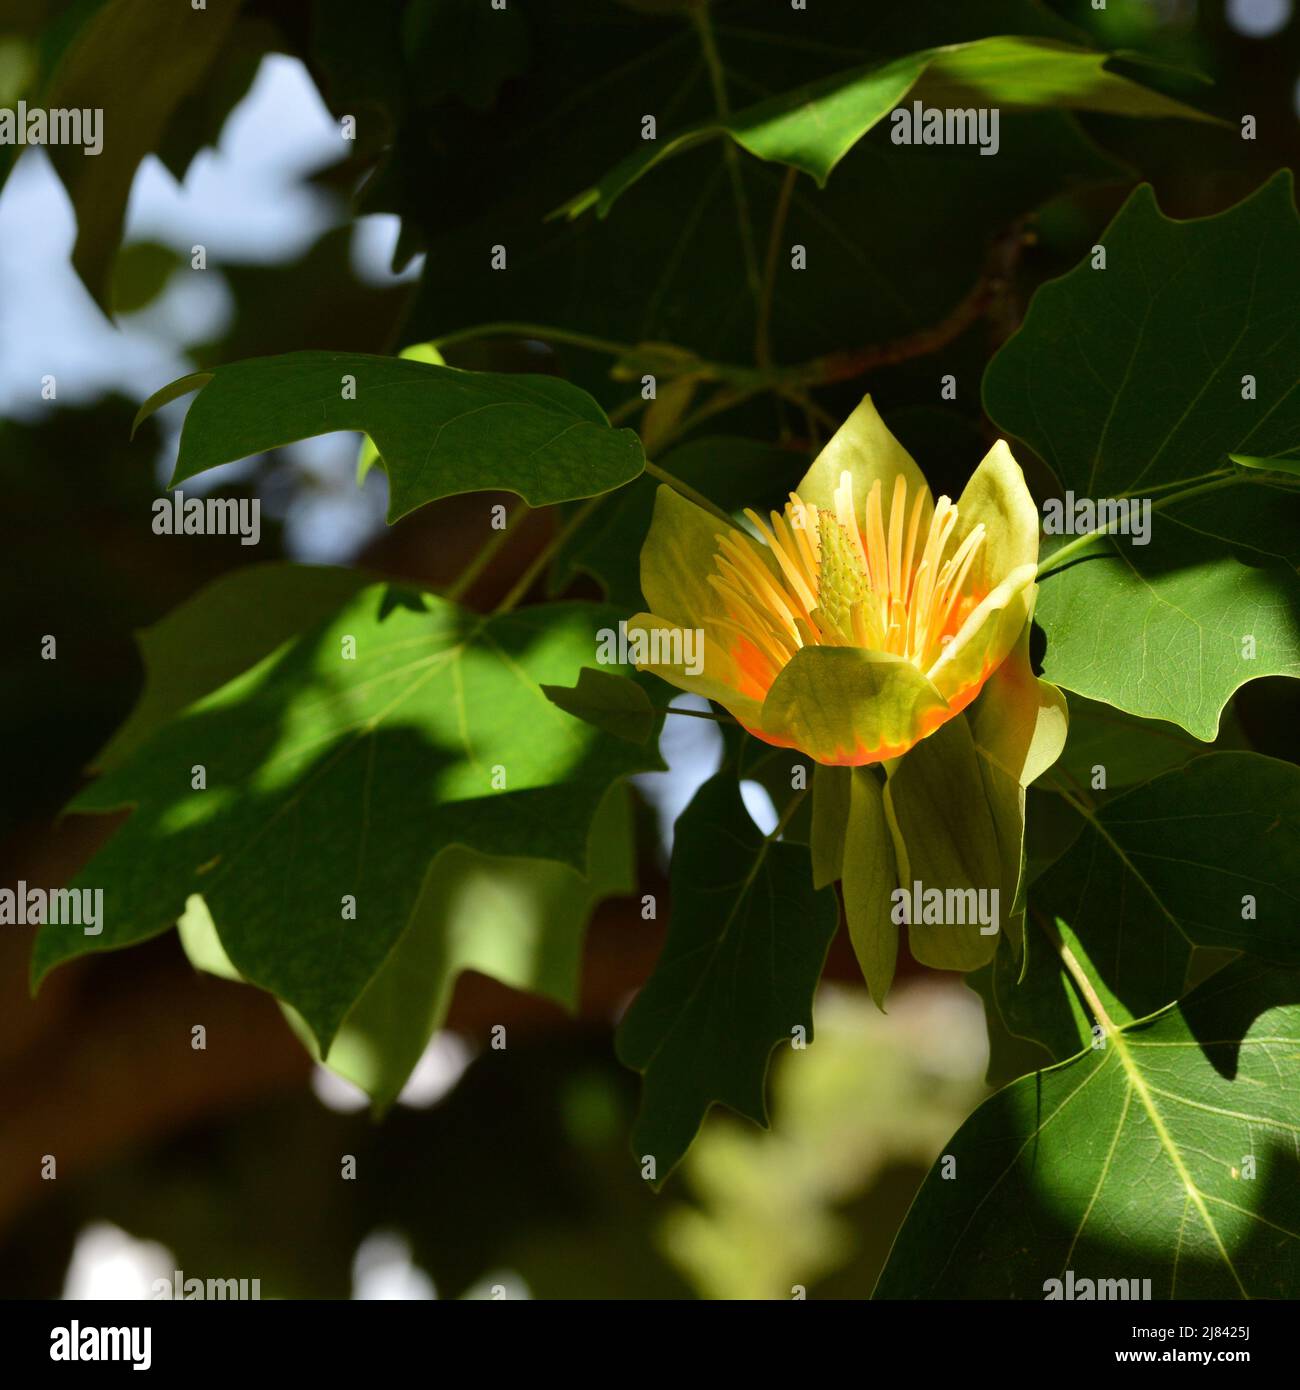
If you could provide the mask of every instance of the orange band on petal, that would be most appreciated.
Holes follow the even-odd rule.
[[[995,663],[986,663],[978,679],[958,691],[945,706],[926,710],[919,716],[914,738],[893,744],[885,742],[868,747],[859,738],[851,748],[838,747],[832,750],[818,749],[814,760],[829,766],[863,766],[887,761],[901,756],[967,708],[977,697],[996,668]],[[809,752],[797,740],[757,728],[742,720],[738,722],[755,738],[771,746]]]

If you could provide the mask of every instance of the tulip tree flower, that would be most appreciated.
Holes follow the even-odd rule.
[[[1056,759],[1065,740],[1065,702],[1057,689],[1033,675],[1027,652],[1038,556],[1039,514],[1006,442],[994,444],[955,503],[934,498],[917,464],[887,429],[867,396],[824,448],[780,513],[746,515],[754,531],[727,525],[668,486],[660,488],[641,560],[641,586],[651,611],[633,617],[628,629],[646,632],[648,652],[699,649],[670,639],[677,628],[702,633],[703,657],[694,674],[671,664],[643,664],[676,687],[716,700],[757,740],[803,753],[815,762],[812,860],[819,885],[842,877],[850,933],[878,1003],[893,975],[898,926],[890,918],[890,894],[896,886],[1000,890],[1003,928],[1018,942],[1024,788]],[[992,959],[997,937],[974,926],[909,924],[909,944],[917,959],[940,968],[972,970]]]

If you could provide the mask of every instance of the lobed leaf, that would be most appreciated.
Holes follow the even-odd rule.
[[[1092,1280],[1091,1297],[1123,1297],[1113,1287],[1099,1294],[1096,1280],[1137,1280],[1136,1298],[1147,1279],[1153,1299],[1288,1297],[1300,1275],[1300,1186],[1297,1179],[1295,1093],[1300,1080],[1300,976],[1243,960],[1212,978],[1185,1000],[1138,1022],[1105,1031],[1105,1045],[1015,1082],[979,1107],[949,1144],[917,1195],[875,1290],[875,1298],[1044,1298],[1053,1293],[1049,1280]]]
[[[324,1049],[416,913],[430,863],[447,846],[461,845],[483,854],[555,860],[586,875],[589,826],[610,785],[628,773],[658,765],[655,755],[606,736],[552,706],[539,685],[570,679],[594,653],[597,629],[615,621],[609,611],[580,603],[545,606],[493,618],[471,614],[426,592],[371,584],[231,681],[167,716],[112,770],[73,801],[72,810],[96,812],[133,808],[132,816],[76,881],[104,891],[104,928],[97,937],[46,924],[33,948],[33,980],[72,955],[124,946],[165,931],[199,894],[235,970],[301,1012]]]
[[[822,186],[847,152],[907,97],[937,108],[1025,108],[1054,107],[1148,117],[1174,116],[1205,121],[1217,119],[1105,69],[1109,55],[1046,38],[1000,36],[924,50],[876,64],[837,72],[742,109],[727,119],[700,123],[666,140],[650,142],[616,166],[596,184],[566,202],[555,214],[573,218],[594,207],[603,218],[622,193],[657,165],[709,139],[728,138],[759,159],[782,163],[809,174]]]
[[[1300,675],[1300,492],[1287,477],[1231,468],[1230,455],[1286,456],[1300,440],[1300,323],[1292,309],[1300,299],[1300,231],[1289,172],[1282,172],[1237,206],[1213,217],[1179,223],[1163,216],[1148,185],[1135,191],[1102,237],[1106,268],[1093,269],[1091,259],[1036,293],[1023,326],[991,361],[984,378],[985,408],[1000,427],[1028,442],[1078,498],[1146,500],[1151,506],[1148,543],[1114,532],[1046,557],[1036,616],[1049,637],[1043,675],[1068,689],[1140,716],[1172,721],[1206,742],[1215,738],[1223,705],[1248,680],[1271,674]]]
[[[138,411],[136,426],[160,407],[193,390],[200,392],[186,415],[171,486],[219,465],[302,439],[342,430],[360,430],[370,437],[390,480],[389,522],[432,500],[463,492],[494,489],[514,491],[533,507],[591,496],[622,486],[642,472],[645,456],[633,431],[612,429],[599,406],[582,390],[555,377],[466,372],[410,358],[314,351],[237,362],[178,379],[151,396]]]
[[[676,825],[672,866],[672,917],[663,951],[652,976],[630,1006],[616,1037],[620,1060],[644,1074],[642,1105],[632,1138],[637,1156],[655,1158],[655,1183],[663,1181],[688,1148],[711,1105],[717,1101],[766,1127],[767,1113],[764,1085],[770,1052],[780,1041],[812,1037],[811,999],[839,916],[834,891],[813,889],[808,849],[762,837],[745,809],[734,777],[723,772],[704,784]]]

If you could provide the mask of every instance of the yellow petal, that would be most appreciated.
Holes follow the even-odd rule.
[[[969,714],[972,735],[981,761],[981,771],[1000,847],[1006,934],[1019,951],[1023,929],[1023,912],[1019,912],[1023,864],[1025,788],[1057,760],[1064,746],[1068,729],[1068,712],[1064,694],[1052,684],[1033,675],[1029,657],[1030,625],[1027,621],[1010,655],[991,676]]]
[[[1063,693],[1051,683],[1034,675],[1029,656],[1030,623],[1024,625],[1010,654],[991,677],[970,713],[973,735],[987,759],[1026,788],[1056,762],[1064,746],[1068,731],[1068,707]]]
[[[652,672],[682,691],[700,695],[721,704],[746,727],[756,727],[761,720],[762,706],[760,701],[743,693],[744,675],[731,655],[705,632],[699,650],[701,670],[694,674],[682,664],[650,661],[637,663],[637,669]],[[692,647],[685,642],[686,628],[653,614],[640,612],[627,622],[626,629],[630,643],[635,632],[643,632],[649,640],[656,634],[661,634],[669,640],[661,645],[661,651],[672,650],[673,633],[682,632],[681,651],[692,651]],[[702,640],[700,633],[691,634],[691,643]]]
[[[964,708],[979,691],[983,683],[1006,658],[1030,615],[1036,590],[1034,584],[1036,566],[1027,564],[1013,571],[976,606],[927,673],[931,681],[944,698],[958,709]]]
[[[709,581],[709,576],[716,573],[714,562],[719,534],[742,535],[735,527],[729,527],[667,485],[658,487],[651,525],[640,555],[641,587],[650,609],[662,618],[686,627],[698,627],[708,618],[727,617],[726,606]]]
[[[1024,480],[1023,473],[1005,441],[999,440],[987,453],[965,487],[957,504],[959,519],[952,544],[957,546],[976,525],[984,524],[985,538],[972,570],[975,592],[987,593],[1022,565],[1038,565],[1040,515]]]
[[[846,470],[853,479],[853,495],[862,509],[874,483],[880,481],[886,499],[892,499],[896,476],[905,477],[908,497],[924,496],[920,525],[922,535],[928,527],[933,508],[932,498],[925,477],[913,459],[886,427],[868,394],[826,444],[795,491],[805,504],[836,512],[835,494]],[[856,519],[860,527],[864,525],[865,515],[861,510]]]
[[[854,766],[898,757],[950,716],[951,711],[926,677],[903,658],[859,648],[810,646],[799,650],[777,677],[763,702],[761,728],[752,731],[771,742],[800,749],[823,764]]]

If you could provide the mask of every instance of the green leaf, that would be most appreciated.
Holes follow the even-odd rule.
[[[843,874],[846,840],[852,797],[852,769],[814,763],[813,770],[810,849],[815,887],[819,889],[838,881]]]
[[[631,891],[635,883],[633,826],[626,787],[614,784],[590,824],[586,873],[556,861],[483,854],[458,844],[445,847],[432,863],[412,918],[385,962],[347,1015],[324,1059],[308,1024],[289,1005],[281,1005],[290,1024],[316,1060],[369,1094],[379,1115],[395,1101],[448,1012],[456,982],[464,970],[474,970],[517,989],[548,997],[569,1011],[577,1008],[584,936],[592,911],[602,898]],[[226,953],[203,898],[195,894],[176,925],[184,951],[196,969],[247,984]]]
[[[1212,122],[1212,117],[1104,69],[1109,56],[1045,38],[994,37],[908,54],[885,63],[838,72],[747,107],[726,120],[701,123],[665,140],[646,143],[593,186],[568,201],[557,213],[573,218],[594,206],[602,217],[624,191],[656,165],[707,140],[726,136],[757,158],[791,165],[824,185],[837,164],[864,135],[908,97],[932,107],[1058,107],[1146,117],[1175,116]]]
[[[233,363],[176,380],[141,405],[136,424],[175,398],[200,388],[186,416],[171,487],[212,467],[296,441],[339,430],[361,430],[373,440],[390,480],[389,522],[436,498],[469,491],[499,489],[515,492],[533,506],[591,496],[623,485],[643,471],[644,455],[632,430],[612,430],[599,406],[580,389],[554,377],[466,372],[412,360],[330,352],[303,352]]]
[[[201,83],[225,43],[240,9],[236,0],[199,12],[188,5],[159,4],[156,0],[109,0],[90,17],[62,55],[40,102],[45,108],[101,111],[101,150],[90,156],[80,144],[50,144],[46,153],[67,190],[77,216],[77,235],[71,263],[103,311],[110,314],[113,265],[119,244],[133,180],[139,163],[164,140],[174,111]]]
[[[740,156],[722,140],[689,152],[625,193],[606,220],[542,221],[557,202],[556,170],[569,171],[573,189],[610,167],[639,142],[643,115],[659,113],[661,130],[716,119],[716,105],[702,46],[688,14],[653,17],[622,10],[615,25],[586,0],[550,0],[527,10],[534,62],[487,117],[469,120],[451,104],[420,116],[370,189],[369,209],[400,212],[407,254],[423,243],[430,252],[407,332],[431,339],[480,324],[529,321],[630,343],[678,343],[715,362],[752,362],[761,302],[762,260],[784,181],[780,166]],[[1083,137],[1072,117],[1060,111],[1008,112],[1001,119],[999,157],[982,159],[972,148],[894,146],[884,125],[858,143],[824,191],[799,178],[791,194],[783,243],[808,247],[807,269],[792,270],[787,256],[778,257],[772,288],[770,338],[777,361],[791,362],[890,341],[941,321],[984,274],[990,249],[1017,217],[1067,189],[1122,179],[1127,172]],[[924,48],[993,32],[1068,36],[1071,31],[1039,5],[1007,3],[955,8],[948,0],[920,0],[896,17],[873,13],[869,26],[852,7],[815,6],[805,13],[759,0],[717,9],[715,48],[733,109],[825,75],[828,63],[875,65]],[[633,393],[609,381],[608,357],[560,345],[556,351],[567,373],[612,406]],[[915,228],[941,226],[951,232],[941,259]],[[509,273],[492,270],[489,249],[499,243],[509,249]],[[437,191],[449,185],[468,191],[453,207]],[[906,206],[908,217],[880,215]]]
[[[1020,958],[1001,948],[992,964],[991,984],[994,1008],[1012,1036],[1046,1050],[1052,1061],[1065,1061],[1091,1043],[1093,1022],[1069,977],[1042,931],[1031,923],[1032,929],[1024,934]],[[1107,992],[1085,938],[1081,940],[1069,925],[1057,918],[1057,927],[1065,943],[1088,971],[1102,998]],[[1185,991],[1182,976],[1169,995],[1169,1003]],[[1110,1005],[1122,1019],[1123,1014],[1112,997]]]
[[[1066,852],[1078,837],[1085,823],[1074,808],[1059,795],[1032,785],[1025,789],[1025,798],[1022,887],[1026,889]]]
[[[930,54],[911,54],[877,67],[836,74],[749,107],[727,120],[701,123],[667,139],[649,142],[622,161],[594,185],[571,198],[551,215],[574,219],[593,207],[604,218],[620,195],[657,165],[706,141],[727,137],[756,157],[788,164],[812,175],[821,186],[844,154],[910,91],[926,68]]]
[[[1117,1020],[1145,1016],[1183,994],[1192,947],[1230,948],[1288,968],[1300,968],[1300,768],[1252,752],[1209,753],[1113,798],[1093,812],[1075,802],[1087,823],[1071,847],[1034,885],[1030,906],[1069,922],[1092,963],[1103,1002]],[[1022,989],[1021,1011],[1040,1018],[1054,1011],[1050,982],[1031,974]],[[1046,1025],[1029,1034],[1045,1039]]]
[[[443,849],[434,861],[410,921],[386,961],[345,1018],[324,1063],[368,1093],[381,1113],[396,1099],[434,1033],[444,1022],[458,976],[472,969],[513,987],[548,997],[570,1011],[577,1008],[584,935],[592,911],[601,898],[631,891],[635,883],[632,826],[627,788],[613,785],[591,821],[585,872],[552,860],[484,854],[457,844]]]
[[[270,654],[284,642],[333,613],[374,580],[363,573],[339,568],[276,563],[246,567],[222,576],[136,636],[145,669],[145,684],[135,708],[92,764],[99,771],[111,771],[127,762],[159,726]]]
[[[1001,944],[994,962],[966,974],[965,983],[980,999],[984,1007],[989,1044],[989,1059],[986,1074],[986,1086],[996,1090],[1029,1073],[1051,1064],[1053,1056],[1038,1043],[1017,1034],[1003,1017],[995,995],[995,971],[1003,957],[1012,958],[1011,946]]]
[[[576,687],[541,685],[542,693],[557,707],[594,726],[627,741],[643,744],[650,738],[655,722],[654,710],[644,689],[633,680],[609,670],[585,667],[580,671]]]
[[[992,961],[999,933],[1014,904],[981,896],[1003,890],[1003,865],[993,808],[986,791],[982,765],[966,714],[958,714],[912,748],[893,766],[884,793],[898,867],[898,884],[911,898],[914,882],[925,890],[955,890],[995,908],[989,933],[974,919],[961,924],[911,921],[907,930],[912,956],[933,968],[968,971]]]
[[[1233,453],[1228,456],[1236,463],[1244,467],[1254,470],[1277,472],[1292,475],[1300,475],[1300,458],[1289,457],[1260,458]]]
[[[955,1162],[955,1179],[936,1165],[918,1194],[875,1291],[875,1298],[1045,1298],[1053,1279],[1089,1280],[1151,1279],[1151,1298],[1294,1298],[1300,1287],[1300,1192],[1295,1178],[1297,1058],[1300,1054],[1300,977],[1243,961],[1219,973],[1182,1002],[1138,1023],[1107,1031],[1105,1046],[1016,1082],[983,1104],[944,1149]]]
[[[35,941],[33,981],[71,956],[128,945],[167,930],[197,893],[207,905],[225,951],[240,974],[299,1010],[324,1048],[412,919],[430,862],[447,845],[462,845],[482,853],[557,860],[585,873],[589,824],[610,783],[657,760],[566,716],[547,701],[539,685],[570,679],[595,652],[597,630],[616,621],[606,609],[580,604],[545,606],[494,617],[476,616],[430,594],[374,584],[230,682],[167,719],[125,762],[79,795],[71,809],[93,812],[135,808],[127,823],[79,876],[77,885],[104,889],[104,930],[94,938],[47,924]],[[355,899],[355,920],[344,914],[348,899]],[[193,788],[200,765],[207,785]]]
[[[407,347],[398,354],[401,359],[415,361],[437,366],[447,366],[440,351],[430,343],[422,343]],[[358,454],[356,480],[359,487],[372,467],[381,461],[378,450],[371,438],[367,435],[363,440]]]
[[[1205,745],[1174,724],[1163,721],[1139,719],[1109,705],[1076,694],[1069,697],[1069,736],[1061,758],[1060,771],[1082,787],[1100,791],[1133,785],[1179,766],[1206,751]],[[1104,769],[1105,787],[1094,787],[1094,771]]]
[[[1289,478],[1231,469],[1229,455],[1280,456],[1294,451],[1300,428],[1300,324],[1290,307],[1300,300],[1300,232],[1289,173],[1282,172],[1239,205],[1215,217],[1179,223],[1162,216],[1149,186],[1136,191],[1101,238],[1107,257],[1104,271],[1088,262],[1037,292],[1022,328],[993,359],[984,378],[984,406],[1000,427],[1032,445],[1076,498],[1151,500],[1149,544],[1115,533],[1061,546],[1045,561],[1036,617],[1049,638],[1043,674],[1052,681],[1140,716],[1176,722],[1204,741],[1214,739],[1221,710],[1233,691],[1248,680],[1271,674],[1300,675],[1300,492]],[[1255,382],[1255,399],[1243,399],[1245,377]]]
[[[672,916],[664,949],[653,975],[634,1000],[617,1034],[618,1054],[625,1064],[644,1073],[642,1108],[632,1137],[636,1155],[655,1159],[655,1183],[662,1182],[688,1148],[710,1106],[717,1101],[762,1125],[768,1123],[764,1084],[770,1051],[801,1027],[812,1040],[811,1000],[839,916],[833,890],[813,891],[807,848],[764,839],[745,811],[735,779],[724,772],[705,783],[676,824],[672,866]]]

